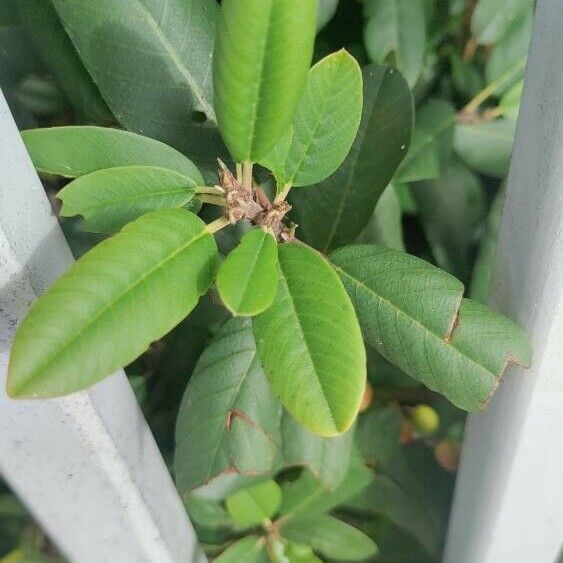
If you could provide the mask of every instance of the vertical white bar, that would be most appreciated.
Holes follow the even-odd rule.
[[[445,556],[445,563],[555,563],[563,543],[563,34],[563,2],[559,0],[538,0],[522,105],[508,183],[508,188],[496,261],[491,303],[520,323],[531,335],[535,349],[533,367],[528,371],[512,369],[486,412],[469,416]]]
[[[123,372],[117,373],[88,391],[60,399],[40,401],[13,401],[5,393],[6,368],[14,330],[32,301],[70,265],[72,258],[41,184],[34,170],[0,90],[0,471],[61,550],[71,561],[79,563],[189,563],[198,559],[199,550],[193,531],[166,467]]]

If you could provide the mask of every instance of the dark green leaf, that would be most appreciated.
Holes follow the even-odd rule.
[[[303,90],[312,57],[317,7],[317,0],[223,0],[216,38],[213,74],[215,90],[215,106],[222,135],[232,155],[238,162],[249,161],[258,161],[264,157],[290,125]]]
[[[351,242],[360,234],[369,220],[381,195],[408,149],[412,128],[412,99],[407,84],[398,71],[389,67],[370,65],[364,69],[364,93],[363,114],[358,134],[347,158],[338,170],[322,183],[304,190],[295,190],[290,199],[294,207],[293,217],[300,226],[298,236],[308,243],[325,252]]]
[[[466,410],[478,410],[484,407],[497,387],[508,362],[529,366],[531,359],[531,346],[524,332],[510,320],[475,302],[462,298],[464,286],[450,275],[413,256],[376,246],[356,245],[338,251],[331,258],[353,300],[366,340],[388,359],[397,365],[404,371],[430,388],[445,395],[455,405]]]
[[[372,408],[359,419],[356,437],[356,441],[361,451],[364,460],[372,467],[377,467],[383,464],[387,464],[394,455],[398,449],[403,418],[401,412],[397,407],[393,406],[389,407]]]
[[[14,397],[53,397],[84,389],[132,361],[187,316],[210,286],[216,268],[217,250],[214,240],[200,219],[186,210],[171,209],[151,212],[124,228],[119,234],[101,243],[78,261],[33,306],[17,332],[10,358],[7,391]]]
[[[214,560],[215,563],[270,563],[270,559],[267,555],[265,548],[265,540],[256,536],[248,536],[237,541],[224,551],[221,555]]]
[[[84,228],[92,232],[111,232],[119,229],[129,222],[152,210],[164,208],[184,207],[193,197],[200,175],[194,179],[173,170],[151,166],[126,166],[99,170],[80,177],[68,185],[56,195],[63,203],[61,215],[66,217],[81,215],[85,218]]]
[[[335,14],[338,7],[339,0],[318,0],[317,23],[317,31],[319,31],[323,28],[328,24]]]
[[[280,506],[282,499],[282,491],[278,484],[272,480],[268,480],[240,491],[230,496],[226,500],[226,506],[236,525],[240,528],[246,528],[259,525],[272,518],[277,512]]]
[[[335,436],[349,429],[356,417],[364,389],[366,376],[364,346],[353,308],[340,281],[324,257],[309,247],[296,244],[284,244],[279,247],[279,275],[278,292],[274,305],[253,320],[258,352],[267,377],[286,408],[306,429],[323,436]]]
[[[242,238],[239,246],[232,251],[220,267],[217,278],[217,288],[224,304],[234,315],[245,316],[257,315],[267,309],[273,302],[276,296],[278,275],[277,262],[277,243],[273,235],[260,228],[256,228],[247,232]]]

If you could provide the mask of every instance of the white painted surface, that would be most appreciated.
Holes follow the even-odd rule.
[[[563,34],[563,2],[559,0],[538,0],[534,33],[527,71],[524,95],[509,178],[491,299],[493,305],[516,320],[531,334],[535,349],[533,367],[527,371],[512,369],[486,412],[470,416],[464,446],[445,558],[445,563],[556,563],[563,544]]]
[[[0,93],[0,471],[69,560],[76,563],[190,563],[198,558],[194,534],[168,472],[124,374],[119,372],[88,391],[60,399],[40,401],[12,401],[5,394],[6,369],[14,328],[36,296],[70,265],[72,258],[41,184],[33,168],[1,92]]]

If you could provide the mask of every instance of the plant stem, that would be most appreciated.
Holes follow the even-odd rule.
[[[285,200],[292,186],[289,182],[283,188],[276,196],[274,202],[274,203],[278,203]]]
[[[237,181],[240,183],[238,184],[242,184],[242,164],[237,162],[236,165],[236,171]]]
[[[198,199],[204,203],[206,203],[214,205],[223,207],[227,207],[226,199],[222,196],[213,195],[205,194],[198,195]]]
[[[252,193],[252,180],[253,162],[249,161],[242,162],[242,184],[245,189]]]
[[[524,68],[526,60],[527,59],[523,58],[510,68],[498,78],[489,84],[470,101],[461,111],[465,113],[473,113],[490,97],[495,94],[495,92],[507,82],[514,78],[514,76]]]
[[[195,190],[196,195],[197,194],[206,194],[213,195],[224,196],[225,192],[223,188],[219,186],[198,186]]]
[[[214,234],[229,225],[230,225],[230,221],[227,217],[223,216],[208,224],[207,223],[206,229],[209,233]]]

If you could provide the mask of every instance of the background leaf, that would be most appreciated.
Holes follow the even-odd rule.
[[[218,557],[214,561],[217,563],[269,563],[270,561],[265,549],[265,543],[263,539],[256,536],[246,536],[233,544]]]
[[[289,130],[260,163],[273,171],[279,186],[307,186],[322,181],[338,168],[348,153],[357,133],[362,112],[362,75],[358,63],[347,51],[342,50],[326,57],[317,63],[309,72],[304,92]]]
[[[98,0],[94,2],[83,2],[75,0],[52,0],[55,7],[80,57],[116,118],[126,129],[161,140],[191,155],[197,161],[212,161],[221,149],[214,111],[211,70],[216,18],[218,8],[216,2],[205,0],[154,0],[150,2],[139,0]]]
[[[234,315],[251,316],[262,312],[268,308],[275,299],[277,288],[277,243],[273,235],[260,228],[254,228],[247,232],[242,238],[239,246],[232,251],[220,267],[217,278],[217,289],[225,305]]]
[[[132,361],[149,347],[150,343],[163,336],[188,315],[211,284],[216,267],[217,249],[213,238],[207,231],[203,222],[189,211],[176,209],[154,211],[132,223],[114,237],[101,243],[78,261],[36,302],[19,328],[11,351],[8,380],[8,393],[18,397],[49,397],[63,395],[86,388]]]
[[[317,31],[319,31],[323,28],[328,24],[335,14],[339,4],[339,0],[318,0],[317,23]]]
[[[66,217],[81,215],[85,218],[84,229],[94,232],[111,232],[119,229],[129,222],[152,210],[166,208],[183,207],[192,199],[197,182],[201,177],[194,179],[173,170],[151,166],[126,166],[99,170],[83,176],[70,183],[56,195],[63,203],[61,215]]]
[[[407,84],[398,71],[389,67],[370,65],[363,70],[364,88],[363,114],[357,137],[346,160],[334,174],[321,183],[305,190],[296,190],[289,195],[294,209],[291,216],[300,227],[297,234],[301,239],[324,252],[354,241],[368,222],[381,195],[408,149],[412,127],[412,99]]]
[[[411,87],[415,84],[422,70],[426,38],[426,20],[423,4],[420,0],[365,0],[364,9],[367,21],[364,31],[364,38],[366,49],[371,60],[378,63],[386,62],[395,66],[402,72]]]
[[[304,87],[312,57],[317,7],[317,0],[225,0],[222,4],[216,39],[214,69],[215,105],[222,135],[234,159],[238,161],[259,161],[273,146],[290,125]]]
[[[462,298],[463,285],[453,277],[423,261],[409,255],[375,246],[354,245],[338,251],[331,257],[353,301],[367,342],[406,373],[419,380],[431,389],[445,395],[454,405],[466,410],[479,410],[485,405],[498,385],[508,362],[529,366],[531,359],[531,348],[525,333],[510,320],[475,302]]]
[[[193,179],[197,185],[205,185],[198,168],[186,157],[171,147],[150,138],[116,129],[88,126],[69,126],[63,127],[35,129],[22,132],[22,137],[35,167],[42,173],[59,175],[70,178],[79,177],[101,169],[123,166],[141,165],[146,166],[156,166],[173,170]]]
[[[534,0],[479,0],[473,13],[471,23],[471,31],[479,43],[486,45],[496,43],[507,31],[516,19],[526,12],[534,4]]]
[[[236,525],[241,528],[246,528],[262,524],[265,521],[272,518],[277,512],[281,503],[282,497],[282,491],[278,484],[272,479],[237,492],[226,499],[226,506]]]
[[[340,281],[322,256],[304,245],[285,244],[279,246],[279,261],[280,267],[277,297],[273,305],[254,320],[254,330],[258,352],[265,372],[276,393],[289,412],[307,429],[322,436],[334,436],[347,430],[352,424],[357,414],[365,383],[365,350],[352,306]]]

